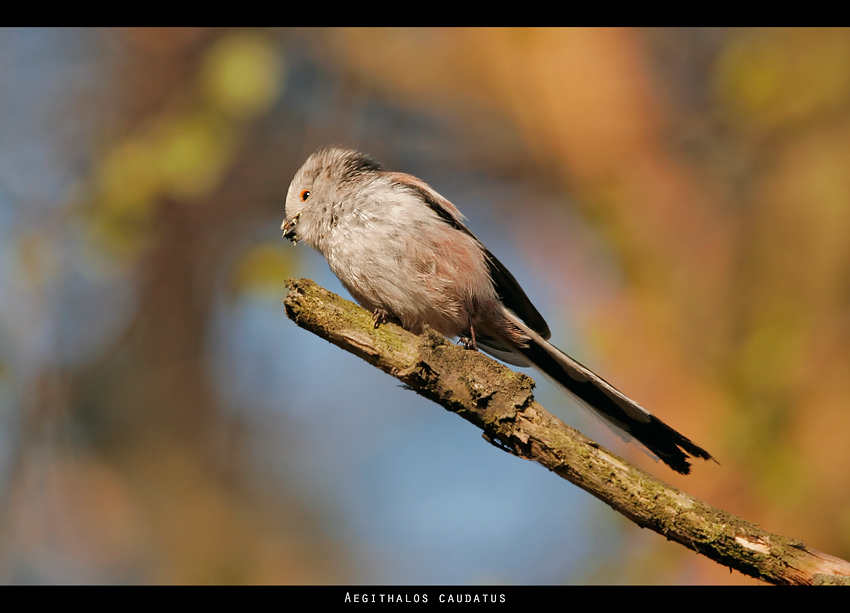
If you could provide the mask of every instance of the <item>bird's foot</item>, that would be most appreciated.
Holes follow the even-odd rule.
[[[463,336],[458,339],[458,344],[462,345],[468,350],[477,350],[478,346],[476,341],[474,335],[471,337]]]
[[[373,313],[373,322],[374,328],[378,328],[379,326],[387,321],[389,314],[387,311],[381,308],[376,308]]]

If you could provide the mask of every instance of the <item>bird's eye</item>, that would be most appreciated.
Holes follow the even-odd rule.
[[[302,202],[307,200],[310,195],[311,192],[308,190],[302,190],[301,195],[300,193],[300,198]]]

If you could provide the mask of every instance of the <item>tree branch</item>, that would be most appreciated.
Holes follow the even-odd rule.
[[[850,584],[850,563],[806,547],[801,541],[769,533],[749,522],[707,504],[680,491],[636,467],[564,424],[534,400],[532,379],[505,367],[479,352],[457,347],[430,329],[418,337],[391,323],[374,327],[372,314],[306,279],[287,281],[290,291],[285,301],[287,315],[298,325],[360,357],[403,382],[406,386],[483,429],[485,439],[514,455],[536,462],[600,499],[638,525],[650,529],[721,564],[767,582],[778,584]]]

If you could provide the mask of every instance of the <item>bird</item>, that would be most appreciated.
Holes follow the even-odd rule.
[[[418,335],[426,325],[472,350],[479,349],[514,366],[532,366],[548,376],[628,439],[633,438],[675,472],[686,475],[691,471],[690,458],[716,461],[713,456],[550,342],[550,327],[510,272],[465,225],[466,219],[454,205],[418,177],[389,170],[369,155],[347,147],[331,146],[312,153],[295,175],[286,194],[283,237],[297,244],[300,240],[322,254],[339,280],[356,301],[372,313],[375,327],[391,320]]]

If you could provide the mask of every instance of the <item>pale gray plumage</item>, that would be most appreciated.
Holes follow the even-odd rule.
[[[510,273],[463,224],[463,217],[455,206],[415,176],[387,171],[370,157],[352,150],[332,147],[315,152],[296,173],[287,193],[283,235],[294,242],[301,240],[324,255],[331,269],[354,298],[375,315],[376,326],[387,316],[416,334],[426,325],[449,337],[459,337],[471,348],[478,347],[510,363],[522,366],[534,365],[570,391],[610,423],[635,438],[677,472],[689,473],[688,455],[712,460],[709,454],[548,342],[549,327]]]

